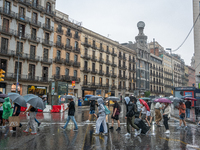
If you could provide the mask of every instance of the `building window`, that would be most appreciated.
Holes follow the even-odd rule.
[[[74,47],[76,51],[78,48],[78,43],[79,42],[75,41],[75,44]]]
[[[1,40],[1,53],[3,53],[7,54],[8,50],[8,39],[2,37]]]
[[[46,18],[46,28],[50,29],[50,19],[48,18]]]
[[[123,76],[125,79],[125,71],[123,71]]]
[[[32,28],[31,34],[31,38],[32,40],[36,40],[36,29]]]
[[[78,38],[78,31],[75,31],[75,38]]]
[[[3,31],[5,32],[9,32],[9,20],[4,18],[3,19]]]
[[[92,76],[92,85],[95,85],[95,76]]]
[[[112,80],[112,86],[115,86],[115,80]]]
[[[30,47],[30,57],[31,59],[35,59],[35,51],[36,47],[32,45]]]
[[[22,56],[23,48],[23,43],[21,42],[17,42],[17,44],[16,55],[18,55]]]
[[[112,52],[114,55],[114,49],[113,47]]]
[[[19,73],[18,71],[19,75],[21,75],[22,63],[23,62],[19,62]],[[18,62],[16,60],[15,65],[15,74],[17,74],[17,72]]]
[[[106,69],[106,74],[109,74],[109,66],[107,66]]]
[[[67,38],[67,41],[66,44],[68,48],[70,45],[70,39]]]
[[[87,67],[87,61],[85,61],[84,65],[84,69],[87,70],[88,70]]]
[[[8,14],[10,14],[10,2],[6,1],[5,0],[4,8],[4,12]]]
[[[56,67],[56,75],[58,75],[59,77],[60,73],[60,67]]]
[[[112,57],[112,64],[114,64],[114,57]]]
[[[57,60],[60,60],[60,53],[61,53],[58,49],[57,51],[57,57],[56,55]]]
[[[119,70],[119,77],[121,77],[121,70]]]
[[[24,19],[25,17],[25,9],[22,7],[20,7],[19,10],[19,15],[20,19]]]
[[[65,71],[65,76],[69,76],[69,69],[66,68]]]
[[[100,76],[99,80],[99,84],[102,85],[102,78]]]
[[[33,17],[32,20],[34,24],[37,24],[37,13],[33,13]]]
[[[107,54],[106,59],[107,63],[109,60],[109,56]]]
[[[51,4],[48,2],[47,1],[46,7],[46,11],[47,13],[51,12]]]
[[[37,7],[38,3],[38,0],[32,0],[32,3],[33,7]]]
[[[69,28],[67,28],[67,36],[71,36],[71,29]]]
[[[107,46],[107,52],[109,52],[109,46]]]
[[[74,55],[74,62],[77,63],[78,57],[77,55]]]
[[[35,65],[31,64],[29,64],[29,75],[28,73],[29,79],[34,79],[35,77]]]
[[[21,30],[21,36],[24,37],[25,37],[25,25],[19,24],[18,29],[18,36],[20,36],[20,28]]]
[[[69,61],[70,54],[68,53],[66,53],[66,62],[70,62]]]
[[[100,53],[100,59],[102,59],[102,53]]]
[[[119,60],[119,67],[121,67],[121,60]]]
[[[94,73],[95,69],[95,63],[92,63],[92,70]]]
[[[45,33],[45,39],[46,43],[49,42],[49,33]]]
[[[102,43],[100,43],[100,50],[104,49],[103,48]]]
[[[43,60],[44,61],[48,61],[48,49],[45,49],[44,47]]]
[[[100,65],[100,72],[102,72],[102,65]]]
[[[87,85],[87,75],[84,75],[84,85]]]
[[[109,79],[106,79],[106,85],[109,86]]]
[[[77,78],[77,70],[74,70],[74,77]]]
[[[61,43],[61,36],[58,35],[57,38],[57,43]]]

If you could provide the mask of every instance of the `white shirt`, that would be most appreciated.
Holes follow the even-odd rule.
[[[156,109],[158,109],[162,107],[160,103],[158,101],[155,106]]]
[[[145,106],[142,107],[142,112],[140,113],[145,114],[147,113],[147,110]]]

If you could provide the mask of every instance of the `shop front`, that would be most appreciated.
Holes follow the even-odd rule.
[[[47,87],[43,86],[38,86],[28,85],[27,94],[33,94],[39,96],[47,95]]]
[[[5,94],[6,92],[6,83],[0,83],[0,93],[1,93]]]

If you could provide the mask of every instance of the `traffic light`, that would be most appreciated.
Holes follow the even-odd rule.
[[[6,72],[2,69],[0,69],[0,82],[5,80],[2,78],[6,76],[2,75]]]

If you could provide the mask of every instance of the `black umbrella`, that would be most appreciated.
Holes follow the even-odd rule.
[[[5,101],[5,100],[1,98],[0,99],[0,103],[6,102]]]
[[[93,96],[88,99],[90,100],[96,100],[100,98],[104,99],[102,98],[104,97],[98,96]]]
[[[115,101],[119,101],[121,100],[117,97],[111,96],[105,99],[107,100],[105,101],[110,100]]]

